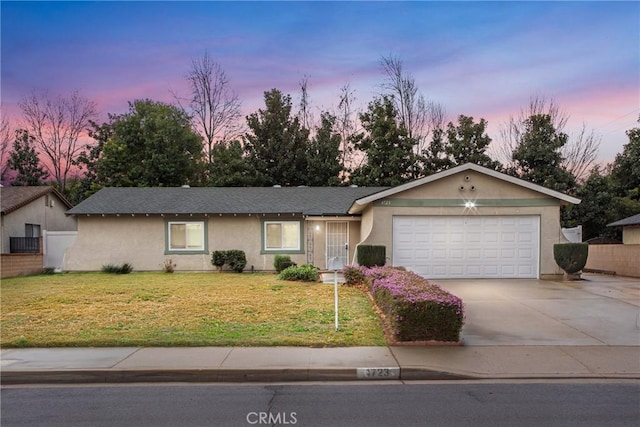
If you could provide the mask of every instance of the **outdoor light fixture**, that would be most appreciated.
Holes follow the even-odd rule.
[[[464,206],[466,207],[464,208],[470,209],[475,208],[476,205],[475,204],[473,201],[466,201]]]

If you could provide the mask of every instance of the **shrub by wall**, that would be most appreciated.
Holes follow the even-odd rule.
[[[114,274],[130,274],[133,270],[133,266],[127,262],[122,264],[107,264],[102,266],[101,271],[105,273]]]
[[[211,263],[218,268],[219,271],[222,271],[224,265],[226,265],[232,270],[239,273],[242,273],[246,265],[247,261],[245,252],[241,250],[228,250],[224,251],[216,251],[212,252]]]
[[[348,286],[357,286],[366,284],[366,275],[367,267],[360,266],[356,265],[345,265],[343,268],[343,273],[345,280],[345,284]]]
[[[226,251],[213,251],[212,254],[211,261],[212,265],[216,267],[221,272],[223,267],[226,262]]]
[[[460,335],[464,320],[464,310],[462,300],[423,278],[411,272],[387,267],[376,267],[367,270],[365,274],[374,300],[389,322],[395,337],[398,341],[427,341],[431,340],[449,342],[456,342],[460,340]]]
[[[382,245],[359,245],[357,248],[357,264],[368,267],[380,266],[384,266],[386,262],[386,247]]]
[[[274,267],[277,273],[280,273],[287,268],[291,266],[295,266],[296,264],[292,261],[290,256],[286,255],[281,255],[279,254],[274,256]]]
[[[568,274],[574,274],[580,272],[585,267],[588,256],[589,245],[586,243],[562,243],[560,244],[554,244],[554,258],[557,264]]]
[[[313,282],[318,281],[319,275],[318,268],[309,264],[299,266],[294,265],[286,268],[278,275],[278,279],[282,280],[301,281],[308,281]]]

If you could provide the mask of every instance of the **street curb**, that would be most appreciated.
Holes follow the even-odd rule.
[[[134,383],[175,382],[200,383],[289,382],[335,381],[350,381],[359,382],[387,380],[405,380],[409,381],[422,380],[464,380],[475,379],[479,377],[425,369],[408,368],[400,369],[400,377],[386,378],[363,378],[359,376],[356,368],[305,369],[301,368],[285,369],[280,368],[272,369],[202,369],[130,370],[101,369],[93,370],[55,370],[3,371],[0,380],[0,384],[5,385],[32,384],[72,384],[95,383]]]
[[[265,383],[286,382],[328,382],[332,381],[361,382],[386,380],[382,378],[364,378],[357,376],[357,368],[303,369],[270,369],[209,369],[123,370],[106,369],[102,370],[83,370],[3,371],[0,380],[0,385],[57,384],[148,383],[250,383],[261,382]],[[522,375],[506,374],[464,374],[417,368],[401,368],[399,377],[385,379],[399,381],[437,381],[476,380],[540,380],[585,379],[640,380],[640,374],[596,374],[592,375],[576,374],[526,374]]]

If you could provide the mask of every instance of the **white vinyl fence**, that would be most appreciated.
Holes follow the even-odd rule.
[[[45,231],[44,232],[43,244],[44,258],[44,267],[54,267],[55,271],[61,271],[63,264],[64,256],[67,248],[73,244],[77,235],[77,231]]]

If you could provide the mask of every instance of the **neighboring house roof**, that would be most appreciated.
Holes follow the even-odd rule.
[[[635,225],[640,225],[640,213],[635,215],[634,215],[617,221],[609,224],[608,223],[607,227],[628,226]]]
[[[119,214],[276,214],[281,213],[311,215],[346,215],[349,208],[355,200],[387,189],[388,187],[196,187],[189,188],[169,187],[136,188],[130,187],[104,188],[68,211],[68,215]]]
[[[72,208],[73,206],[65,197],[52,186],[12,186],[8,187],[0,187],[0,206],[1,214],[4,215],[8,214],[34,201],[47,194],[52,193],[56,195],[68,208]]]
[[[467,163],[462,165],[419,179],[369,195],[355,201],[351,208],[349,209],[349,213],[357,213],[362,211],[368,204],[389,196],[444,178],[464,171],[471,170],[538,192],[561,200],[562,201],[574,204],[579,204],[581,200],[536,184],[490,169],[471,163]]]

